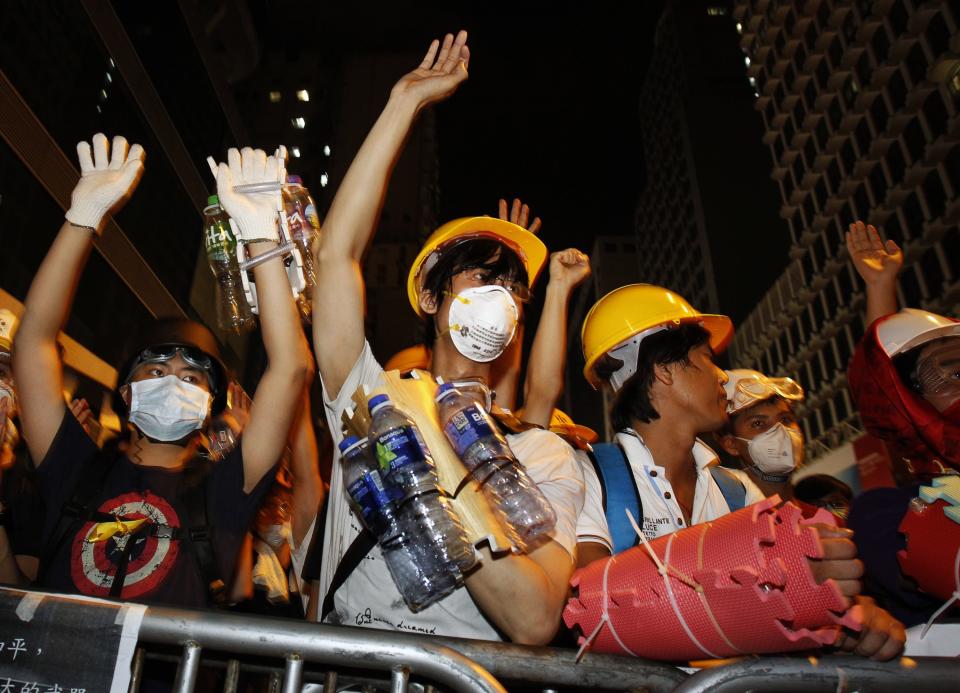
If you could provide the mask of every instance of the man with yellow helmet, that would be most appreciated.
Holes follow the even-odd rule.
[[[389,629],[496,640],[504,636],[518,643],[546,644],[557,630],[573,565],[576,540],[576,515],[583,503],[583,478],[571,448],[547,431],[535,429],[508,436],[509,446],[555,509],[558,520],[549,540],[527,554],[494,555],[484,546],[480,565],[465,577],[465,586],[416,614],[406,608],[388,573],[377,546],[351,567],[344,558],[357,533],[343,491],[338,463],[334,467],[326,529],[320,591],[331,608],[327,621]],[[341,417],[360,385],[376,387],[384,372],[364,338],[364,289],[360,271],[362,255],[371,238],[393,166],[419,110],[452,94],[466,77],[469,58],[465,31],[432,44],[420,67],[401,78],[348,171],[325,220],[323,240],[318,252],[318,284],[314,293],[314,341],[328,419],[335,444],[342,437]],[[544,266],[547,253],[544,243],[520,225],[488,217],[468,217],[445,223],[428,238],[409,271],[407,290],[412,309],[428,323],[429,371],[449,381],[489,378],[492,367],[514,337],[530,287]],[[330,573],[337,567],[349,576],[342,580]]]
[[[716,455],[698,436],[720,429],[727,421],[726,373],[715,364],[715,357],[731,340],[734,328],[726,316],[701,314],[680,296],[664,288],[643,283],[619,287],[596,303],[585,318],[581,333],[585,362],[584,375],[593,386],[607,388],[612,396],[611,417],[617,432],[614,442],[594,446],[597,474],[585,473],[588,488],[586,506],[603,503],[615,554],[639,543],[616,526],[633,496],[635,520],[648,541],[719,517],[765,498],[750,478],[738,478],[719,466]],[[831,577],[846,596],[855,599],[866,616],[864,630],[858,638],[847,637],[840,646],[865,654],[890,659],[902,650],[903,627],[873,603],[859,599],[861,569],[847,531],[819,525],[825,558],[811,562],[811,570],[819,583]],[[578,565],[583,566],[610,553],[595,537],[601,532],[579,525]]]

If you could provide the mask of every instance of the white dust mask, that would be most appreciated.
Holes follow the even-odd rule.
[[[781,423],[777,423],[765,432],[748,441],[748,453],[753,463],[762,473],[770,475],[789,475],[803,460],[803,437],[800,432]]]
[[[139,381],[130,383],[131,395],[129,421],[149,438],[164,442],[181,440],[192,432],[201,428],[206,420],[210,410],[211,395],[200,387],[186,382],[172,374],[163,377]]]
[[[519,317],[519,313],[516,303],[508,290],[497,284],[466,289],[453,296],[448,318],[449,331],[455,348],[468,359],[482,363],[492,361],[502,354],[514,337]]]

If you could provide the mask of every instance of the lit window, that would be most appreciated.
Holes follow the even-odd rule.
[[[745,67],[749,68],[751,64],[751,60],[749,56],[744,56],[744,61]]]
[[[102,109],[100,105],[97,105],[96,108],[97,113],[102,113]]]
[[[105,76],[106,80],[107,85],[108,84],[112,83],[112,77],[110,73],[111,72],[107,72]]]
[[[115,63],[113,59],[112,58],[108,58],[108,62],[109,66],[111,69],[115,68]]]
[[[726,8],[720,7],[708,7],[707,12],[708,16],[726,16],[727,12]]]
[[[737,22],[736,25],[736,29],[738,33],[738,34],[742,34],[743,30],[743,26],[741,22]]]
[[[752,87],[756,88],[757,84],[757,82],[755,78],[751,76],[747,79]]]
[[[296,91],[296,96],[299,101],[306,102],[310,101],[308,90],[304,89]]]
[[[101,101],[103,101],[107,100],[108,96],[107,92],[105,89],[101,89],[100,92],[99,96]]]
[[[281,101],[282,95],[280,91],[269,91],[269,99],[271,103],[277,103]]]
[[[331,155],[331,149],[329,145],[325,145],[323,149],[323,153],[326,157]]]
[[[299,147],[295,146],[294,145],[291,149],[291,153],[294,158],[300,158],[301,154]]]
[[[297,117],[292,119],[291,120],[291,124],[297,129],[305,129],[305,119],[302,117]]]
[[[328,177],[327,173],[322,173],[320,177],[320,181],[321,187],[326,187],[328,183]]]

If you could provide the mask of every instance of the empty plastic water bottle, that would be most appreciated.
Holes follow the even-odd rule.
[[[369,440],[350,436],[339,443],[344,483],[354,511],[366,527],[377,537],[383,558],[398,590],[411,611],[416,612],[451,593],[458,585],[457,577],[449,568],[445,554],[434,544],[416,541],[423,533],[410,514],[398,510],[393,498],[382,482],[376,462],[369,453]]]
[[[397,494],[397,501],[402,510],[423,533],[421,541],[441,547],[451,568],[459,577],[477,563],[476,552],[468,540],[459,519],[440,489],[433,461],[416,425],[408,416],[394,406],[387,395],[376,395],[368,403],[371,415],[369,437],[386,486]]]
[[[282,192],[287,220],[287,225],[291,236],[290,240],[294,242],[302,258],[302,267],[306,284],[304,292],[308,300],[312,297],[312,292],[316,282],[316,271],[314,262],[312,245],[321,230],[315,204],[307,188],[303,186],[301,178],[295,175],[287,175],[287,184],[283,186]]]
[[[440,386],[436,397],[439,418],[445,434],[459,457],[477,481],[492,507],[498,511],[506,528],[520,548],[527,548],[539,537],[553,529],[556,522],[556,515],[551,505],[514,455],[507,442],[490,416],[478,403],[476,398],[463,393],[449,383]]]
[[[216,300],[218,325],[221,329],[240,333],[255,327],[255,322],[251,309],[245,298],[236,251],[237,242],[231,230],[229,215],[220,207],[218,195],[208,196],[208,205],[204,210],[204,242],[209,265],[216,279]]]

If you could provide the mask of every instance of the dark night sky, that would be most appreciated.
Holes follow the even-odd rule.
[[[471,62],[470,78],[452,99],[438,107],[441,201],[440,220],[481,213],[495,213],[495,199],[519,194],[544,220],[544,234],[551,249],[576,244],[588,251],[594,234],[632,233],[632,217],[637,195],[643,184],[643,159],[637,122],[638,96],[662,2],[471,2],[458,6],[429,2],[371,8],[365,5],[250,0],[250,9],[260,28],[275,18],[297,16],[307,26],[316,27],[315,40],[332,59],[353,52],[423,52],[432,38],[463,27],[470,32]],[[260,38],[268,44],[283,32],[261,29]]]

